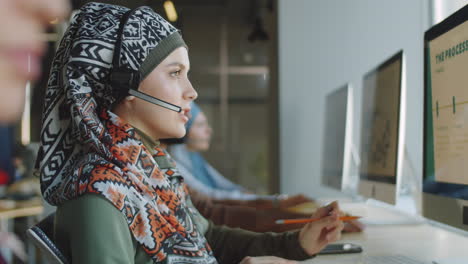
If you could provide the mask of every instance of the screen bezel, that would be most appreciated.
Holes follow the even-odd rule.
[[[422,177],[421,181],[424,182],[427,174],[427,144],[428,138],[426,133],[428,124],[427,111],[428,104],[433,104],[428,99],[430,70],[429,43],[435,39],[450,31],[468,20],[468,5],[462,8],[441,22],[435,25],[426,31],[424,35],[424,51],[423,55],[424,59],[423,86],[423,153],[422,161],[423,159]],[[422,187],[422,212],[424,217],[447,224],[460,229],[468,230],[467,220],[468,214],[468,200],[465,200],[452,197],[425,192]],[[437,203],[440,206],[433,206]]]
[[[428,104],[433,102],[428,102],[428,92],[429,86],[428,80],[430,75],[429,70],[430,70],[429,65],[430,61],[429,52],[429,42],[439,37],[465,22],[468,21],[468,5],[467,5],[456,12],[438,24],[435,25],[425,32],[424,37],[424,74],[423,101],[423,166],[422,170],[423,172],[423,181],[426,177],[427,171],[426,164],[427,166],[427,158],[426,154],[427,149],[427,145],[426,143],[428,139],[426,133],[428,124],[427,111]]]
[[[367,78],[393,63],[399,60],[400,62],[399,88],[397,112],[397,126],[396,145],[395,162],[394,177],[379,175],[375,174],[363,173],[359,167],[359,174],[360,180],[364,180],[372,182],[382,183],[386,183],[396,185],[397,181],[398,167],[400,166],[398,157],[399,153],[400,139],[401,107],[401,103],[403,88],[403,50],[399,50],[398,52],[385,61],[380,64],[376,67],[365,74],[363,78],[363,90],[364,88],[364,83]],[[361,108],[361,119],[362,119],[363,112]],[[360,140],[362,140],[362,131],[360,137]],[[361,131],[363,125],[361,120]],[[360,148],[360,153],[362,151]],[[362,147],[362,144],[359,145]]]
[[[350,151],[348,146],[349,144],[349,138],[348,134],[352,132],[349,126],[350,126],[349,119],[352,118],[351,111],[350,113],[351,95],[352,89],[350,83],[345,84],[340,86],[336,89],[326,94],[326,102],[328,103],[329,98],[342,92],[346,93],[346,105],[345,110],[346,108],[345,119],[345,128],[343,142],[343,156],[340,181],[340,186],[338,189],[337,187],[327,183],[324,178],[324,167],[323,169],[324,163],[324,153],[326,146],[322,146],[321,176],[321,185],[330,188],[340,191],[344,189],[344,179],[346,174],[350,172],[347,171],[347,164],[349,160]],[[326,134],[326,123],[324,126],[324,134]],[[324,123],[327,121],[324,119]]]

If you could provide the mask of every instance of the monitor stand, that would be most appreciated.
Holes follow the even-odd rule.
[[[401,210],[410,214],[417,215],[421,215],[422,210],[420,205],[422,197],[422,183],[421,175],[417,173],[414,164],[411,159],[406,145],[404,149],[401,174],[397,180],[397,188],[396,207]]]

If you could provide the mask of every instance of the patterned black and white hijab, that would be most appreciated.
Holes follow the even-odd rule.
[[[190,211],[185,203],[186,195],[184,184],[174,178],[175,170],[161,170],[154,159],[163,152],[156,149],[147,149],[142,143],[137,131],[110,110],[121,99],[109,82],[115,45],[118,38],[118,31],[123,15],[130,14],[123,30],[120,60],[120,67],[139,72],[143,78],[176,48],[185,45],[177,29],[148,7],[141,7],[128,13],[129,8],[99,3],[89,3],[82,7],[72,19],[69,27],[62,40],[54,58],[46,91],[38,163],[43,196],[50,204],[59,206],[67,201],[88,193],[97,194],[111,202],[124,216],[135,239],[156,263],[217,263],[204,237],[191,219]]]

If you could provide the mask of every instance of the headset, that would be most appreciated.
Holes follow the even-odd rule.
[[[165,108],[179,113],[183,110],[181,107],[154,97],[142,92],[138,91],[138,87],[141,81],[141,76],[140,72],[122,67],[120,64],[120,58],[122,46],[123,33],[124,27],[129,19],[130,15],[134,13],[137,8],[125,12],[121,20],[117,34],[118,34],[113,57],[110,78],[110,84],[117,92],[117,98],[120,99],[125,97],[131,95],[148,102]]]

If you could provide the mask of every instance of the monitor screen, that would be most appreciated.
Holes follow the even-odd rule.
[[[342,190],[342,182],[345,164],[345,140],[347,131],[348,97],[349,92],[348,85],[346,85],[328,94],[325,101],[325,107],[323,139],[322,154],[322,184],[329,187],[339,190]],[[348,115],[350,119],[352,117]]]
[[[468,67],[468,6],[463,8],[425,33],[425,80],[424,97],[425,101],[424,122],[424,166],[423,189],[424,193],[423,200],[423,212],[426,217],[468,230],[468,208],[468,138],[468,91],[466,87],[468,83],[468,75],[466,71]]]
[[[400,99],[402,83],[402,69],[403,53],[401,51],[390,58],[365,75],[363,80],[362,101],[361,127],[360,144],[360,193],[368,197],[375,198],[390,203],[395,203],[396,195],[395,187],[397,176],[397,170],[399,142],[400,106]]]

